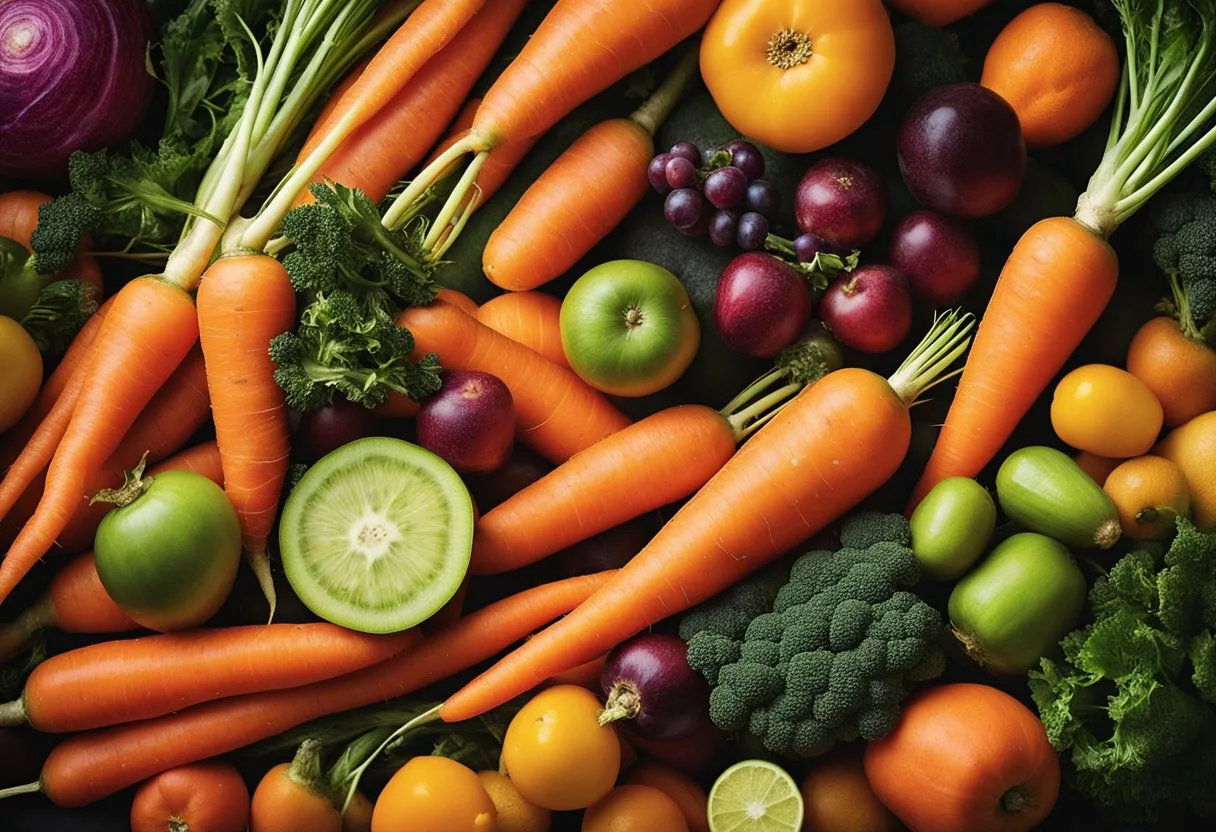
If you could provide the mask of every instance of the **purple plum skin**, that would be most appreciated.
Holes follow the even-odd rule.
[[[829,287],[820,301],[819,317],[836,339],[845,345],[861,352],[875,354],[888,352],[901,344],[909,333],[912,319],[912,299],[908,279],[893,267],[882,265],[867,265],[840,276]]]
[[[1027,152],[1018,117],[1012,107],[998,94],[979,85],[967,83],[944,86],[925,93],[910,108],[900,127],[897,142],[897,155],[901,173],[910,191],[925,206],[940,213],[963,219],[990,216],[1004,209],[1016,198],[1027,167]]]
[[[813,301],[807,281],[788,264],[770,255],[759,252],[747,252],[733,259],[724,271],[719,281],[714,298],[714,320],[723,340],[734,349],[753,357],[771,357],[798,339],[811,317]]]
[[[907,277],[913,293],[937,307],[950,305],[968,293],[979,277],[981,264],[978,246],[970,229],[962,222],[922,209],[902,219],[892,233],[889,263]]]
[[[445,379],[441,389],[422,403],[416,421],[419,444],[442,458],[460,473],[483,473],[496,470],[505,464],[514,445],[515,411],[512,395],[505,384],[495,376],[480,372],[457,372]]]
[[[810,167],[799,182],[795,195],[796,222],[803,233],[813,233],[833,246],[848,250],[862,247],[877,236],[885,219],[887,199],[883,178],[874,168],[851,159],[834,157],[821,160]]]

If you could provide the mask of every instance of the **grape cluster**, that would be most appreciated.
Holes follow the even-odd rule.
[[[691,235],[708,234],[712,242],[720,246],[737,245],[748,252],[763,248],[769,233],[770,220],[774,218],[780,206],[780,194],[773,184],[762,178],[765,168],[764,158],[755,145],[744,140],[736,140],[704,157],[698,147],[690,141],[677,142],[669,151],[654,156],[648,167],[648,178],[653,188],[665,198],[664,211],[667,221],[683,233]]]

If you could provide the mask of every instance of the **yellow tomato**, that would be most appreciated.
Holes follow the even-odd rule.
[[[775,149],[795,154],[822,149],[846,137],[867,121],[881,102],[893,73],[895,50],[891,23],[881,0],[723,0],[703,33],[700,55],[701,74],[722,115],[741,133]]]
[[[581,827],[582,832],[667,832],[688,832],[688,826],[684,816],[675,802],[667,795],[654,787],[639,785],[624,785],[614,789],[606,796],[586,810]]]
[[[1067,374],[1056,387],[1051,406],[1051,418],[1054,429],[1061,440],[1076,449],[1115,459],[1125,459],[1139,456],[1149,452],[1161,429],[1163,420],[1162,406],[1149,388],[1132,374],[1113,366],[1095,364],[1080,367]]]
[[[534,696],[513,718],[504,737],[502,759],[507,775],[526,799],[536,805],[556,811],[582,809],[596,802],[612,789],[620,770],[621,746],[612,727],[600,727],[595,719],[603,703],[587,689],[572,685],[557,685]]]
[[[42,384],[43,366],[41,355],[34,341],[18,322],[8,317],[0,316],[0,369],[0,415],[0,432],[6,430],[18,421],[36,398]]]
[[[494,804],[497,812],[497,825],[496,832],[549,832],[551,824],[551,811],[528,802],[520,793],[517,787],[506,777],[496,771],[479,771],[478,776]]]
[[[412,759],[393,775],[376,801],[371,822],[371,832],[496,832],[496,811],[492,800],[476,774],[470,769],[450,759],[434,756],[421,756]]]

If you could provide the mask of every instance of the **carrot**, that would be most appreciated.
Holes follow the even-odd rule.
[[[84,491],[88,475],[111,455],[146,405],[182,361],[198,337],[197,320],[191,296],[171,282],[145,277],[131,281],[119,292],[94,341],[93,352],[72,418],[48,468],[45,490],[32,519],[23,528],[0,565],[0,603],[62,532]]]
[[[909,514],[935,484],[950,476],[975,477],[997,455],[1031,405],[1054,378],[1109,302],[1118,278],[1118,256],[1106,241],[1075,220],[1056,217],[1043,220],[1029,229],[1015,247],[1001,273],[975,336],[974,345],[935,447],[907,506]],[[1068,263],[1068,280],[1061,280],[1060,263]]]
[[[244,552],[270,607],[269,617],[273,620],[276,599],[266,542],[273,526],[290,459],[290,432],[284,394],[273,378],[275,368],[267,349],[272,338],[294,328],[296,309],[295,290],[282,263],[265,254],[240,254],[220,258],[207,269],[197,294],[199,337],[207,369],[206,375],[218,445],[224,471],[224,488],[240,519]]]
[[[118,633],[138,629],[138,625],[125,614],[109,596],[100,581],[91,551],[82,554],[67,563],[57,572],[45,594],[11,623],[0,625],[0,664],[17,656],[34,634],[44,629],[53,628],[72,633]]]
[[[480,322],[503,335],[525,345],[551,361],[562,366],[570,367],[562,344],[559,322],[561,302],[558,298],[543,292],[534,291],[506,292],[490,299],[480,307],[477,317]]]
[[[629,117],[600,122],[580,137],[531,185],[489,239],[483,252],[483,268],[487,277],[498,286],[513,291],[533,289],[567,272],[624,219],[649,190],[647,167],[655,154],[654,135],[698,70],[698,51],[692,47],[650,98]]]
[[[31,249],[30,238],[38,222],[38,213],[41,206],[51,201],[51,195],[32,190],[24,189],[0,194],[0,236],[13,240],[27,249]],[[104,290],[100,268],[92,256],[81,254],[64,270],[56,274],[53,279],[79,279],[89,283],[96,289],[100,298]],[[90,237],[86,234],[81,237],[80,249],[88,249],[91,245]]]
[[[504,185],[518,165],[541,137],[537,135],[509,143],[490,152],[477,176],[478,200],[473,210],[487,201]],[[482,98],[470,98],[458,113],[447,136],[435,149],[425,164],[429,165],[435,159],[463,139],[472,125],[477,109],[481,105]],[[456,170],[454,166],[442,181],[447,182],[455,179]]]
[[[612,0],[558,0],[521,52],[485,94],[468,135],[431,163],[412,181],[386,214],[387,225],[414,211],[414,204],[455,162],[468,153],[476,154],[435,220],[424,242],[425,247],[450,246],[461,221],[457,217],[476,183],[487,153],[503,145],[544,133],[578,106],[637,68],[650,63],[704,26],[720,0],[643,0],[632,4]],[[456,228],[447,227],[456,218]]]
[[[199,703],[237,695],[292,688],[342,676],[381,662],[404,649],[415,639],[411,632],[382,636],[356,632],[325,622],[318,623],[239,626],[162,634],[90,645],[51,657],[37,666],[27,679],[21,698],[0,706],[0,726],[28,724],[40,731],[58,733],[85,730],[164,715]]]
[[[66,431],[82,387],[92,344],[111,304],[108,300],[80,331],[61,362],[43,387],[34,403],[19,422],[4,434],[6,450],[0,458],[0,465],[8,469],[0,483],[0,518],[5,518],[19,498],[50,462],[56,447]],[[7,444],[10,437],[14,445]]]
[[[457,307],[466,314],[476,317],[478,316],[478,306],[473,300],[463,293],[456,290],[444,287],[437,290],[436,298]]]
[[[474,574],[493,574],[521,568],[643,515],[688,497],[708,482],[734,454],[736,447],[776,415],[806,384],[815,382],[838,366],[813,341],[752,384],[720,411],[700,405],[681,405],[662,410],[603,439],[497,505],[476,523],[470,571]],[[637,465],[663,474],[638,481]]]
[[[263,777],[254,791],[250,812],[250,832],[296,832],[303,829],[312,832],[342,832],[342,816],[328,795],[321,763],[322,744],[314,739],[306,739],[300,746],[292,762],[275,765]]]
[[[478,663],[578,605],[608,580],[609,572],[541,585],[483,608],[389,660],[346,676],[298,688],[229,698],[202,704],[178,713],[82,734],[62,741],[44,762],[40,783],[0,791],[0,798],[40,790],[59,806],[80,806],[96,801],[169,768],[223,754],[323,716],[412,693]]]
[[[484,7],[387,102],[378,114],[343,141],[311,180],[322,183],[326,178],[363,191],[374,202],[379,202],[405,173],[414,167],[437,142],[512,27],[529,0],[486,0]],[[315,147],[315,136],[333,126],[340,101],[361,76],[365,67],[358,67],[330,100],[328,110],[321,113],[300,159]],[[296,204],[312,201],[312,195],[304,189],[297,198]]]
[[[452,696],[441,706],[440,717],[448,722],[471,718],[511,699],[546,678],[595,658],[625,639],[724,590],[817,533],[886,482],[902,463],[912,434],[908,408],[966,348],[971,318],[951,313],[936,321],[930,332],[889,380],[859,368],[838,369],[804,390],[752,436],[608,584],[568,616],[533,637]]]
[[[590,661],[552,676],[545,682],[546,686],[557,685],[575,685],[586,688],[597,693],[601,693],[601,676],[604,664],[607,658],[607,653]]]
[[[427,306],[407,308],[396,321],[411,332],[415,341],[414,359],[432,352],[438,353],[443,366],[450,371],[483,371],[499,377],[511,390],[517,412],[517,434],[522,441],[553,462],[560,463],[630,423],[628,418],[608,402],[605,397],[569,370],[551,362],[526,347],[499,334],[447,303],[436,301]]]

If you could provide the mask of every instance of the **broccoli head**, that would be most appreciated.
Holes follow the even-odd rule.
[[[792,565],[787,582],[773,594],[771,574],[752,577],[721,597],[724,601],[732,595],[770,598],[767,610],[747,610],[751,618],[744,626],[741,611],[722,609],[722,602],[691,611],[681,622],[680,633],[687,643],[689,664],[711,682],[710,716],[724,730],[750,733],[772,753],[805,757],[822,753],[840,741],[880,739],[892,730],[911,684],[937,677],[944,668],[944,655],[938,643],[944,625],[937,611],[904,588],[916,580],[919,565],[909,547],[908,523],[902,516],[860,513],[846,520],[841,535],[846,547],[834,552],[818,551],[805,554]],[[766,586],[764,593],[755,592],[755,583]]]
[[[1178,193],[1169,195],[1158,202],[1152,215],[1154,229],[1158,236],[1153,246],[1154,260],[1170,281],[1173,298],[1162,306],[1177,318],[1184,333],[1196,340],[1213,341],[1216,336],[1216,195],[1200,193]]]

